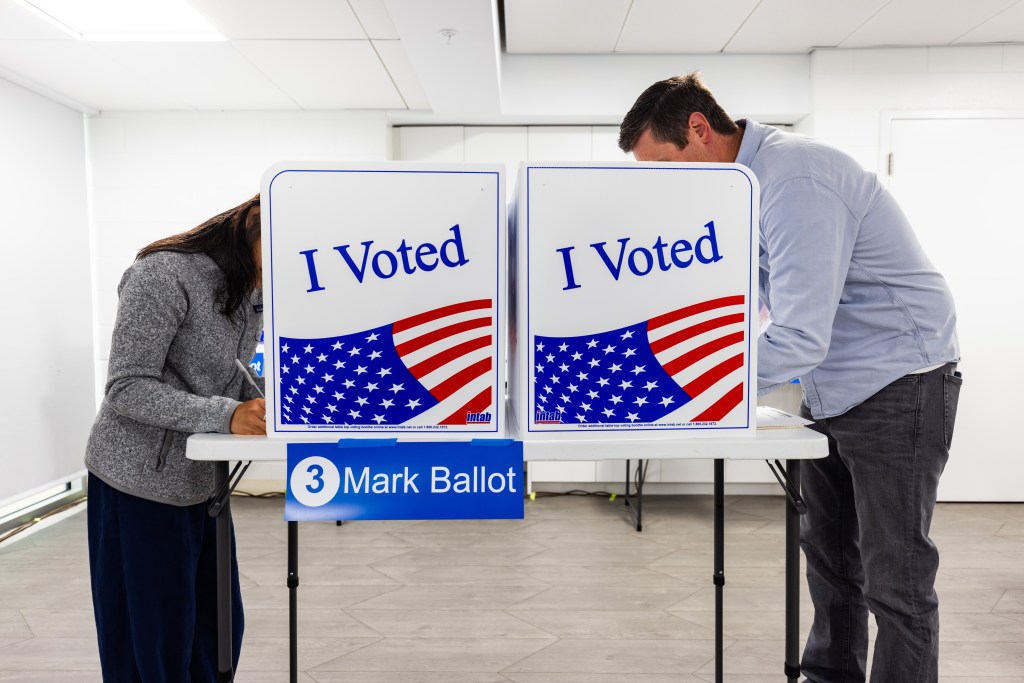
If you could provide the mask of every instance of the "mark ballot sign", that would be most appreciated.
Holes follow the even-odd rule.
[[[509,439],[479,439],[466,442],[398,442],[388,439],[344,439],[337,443],[288,443],[288,453],[285,519],[291,521],[457,519],[522,519],[524,515],[523,459],[522,442]]]
[[[391,163],[352,165],[300,162],[279,164],[266,171],[261,191],[268,427],[269,436],[334,433],[362,437],[412,435],[422,438],[504,436],[505,275],[506,219],[502,168],[498,166]]]
[[[512,277],[510,396],[514,429],[522,439],[607,439],[628,433],[632,439],[752,435],[755,428],[757,310],[756,271],[759,192],[757,180],[747,168],[734,164],[664,164],[648,165],[522,164],[510,230],[510,268]]]

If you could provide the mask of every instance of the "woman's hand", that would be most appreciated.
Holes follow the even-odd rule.
[[[266,435],[266,407],[264,398],[255,398],[238,405],[233,413],[230,424],[230,430],[232,434],[251,435]]]

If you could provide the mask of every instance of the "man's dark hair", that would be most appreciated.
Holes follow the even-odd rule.
[[[257,270],[253,255],[253,245],[261,236],[260,213],[260,197],[257,195],[247,201],[208,220],[191,230],[158,240],[140,249],[137,255],[137,260],[154,253],[164,251],[183,253],[205,253],[213,259],[223,272],[223,281],[217,285],[216,299],[221,305],[221,312],[237,321],[240,308],[255,288]]]
[[[687,145],[688,139],[689,116],[697,111],[706,117],[713,130],[722,134],[732,134],[738,131],[737,125],[718,103],[702,81],[698,71],[684,76],[676,76],[656,83],[646,89],[638,98],[620,125],[619,146],[624,152],[631,152],[643,132],[649,128],[655,141],[672,143],[681,149]]]

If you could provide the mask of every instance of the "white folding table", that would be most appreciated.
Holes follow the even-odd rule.
[[[784,672],[790,682],[799,679],[799,517],[804,506],[800,496],[800,460],[827,456],[827,441],[825,436],[805,427],[759,428],[754,436],[652,440],[525,442],[523,452],[526,461],[587,461],[611,459],[661,460],[670,459],[714,459],[714,573],[712,579],[716,588],[715,635],[716,681],[721,683],[723,675],[724,511],[724,459],[776,461],[778,476],[787,496],[785,561],[786,625]],[[210,506],[210,514],[217,517],[218,625],[218,656],[220,681],[232,681],[229,496],[239,476],[228,472],[228,462],[286,461],[288,440],[260,437],[197,433],[187,440],[187,458],[216,463],[216,494]],[[290,590],[290,660],[291,682],[297,681],[297,590],[298,583],[297,522],[288,521],[288,586]],[[336,438],[306,439],[292,441],[333,442]]]

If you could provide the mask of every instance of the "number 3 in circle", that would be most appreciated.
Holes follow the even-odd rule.
[[[312,479],[316,484],[306,484],[306,490],[311,493],[315,494],[320,492],[324,486],[324,481],[322,477],[324,471],[322,466],[318,464],[312,464],[307,467],[307,472],[312,475]]]
[[[329,459],[319,456],[311,456],[300,461],[294,468],[289,479],[290,492],[297,502],[308,507],[319,507],[331,502],[340,487],[340,474],[337,468]]]

